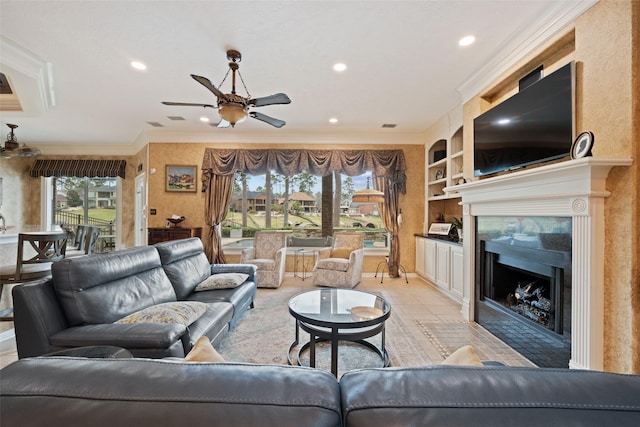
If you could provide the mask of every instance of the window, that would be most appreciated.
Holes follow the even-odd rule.
[[[98,226],[101,230],[94,252],[101,253],[109,252],[115,249],[116,237],[119,233],[118,228],[118,196],[120,192],[120,178],[101,178],[53,177],[51,178],[44,178],[46,190],[44,193],[48,199],[44,203],[46,219],[45,223],[59,224],[69,228],[73,233],[78,225],[87,225]]]
[[[250,242],[238,242],[237,238],[244,237],[250,239],[256,229],[278,229],[291,230],[293,237],[320,237],[322,233],[322,187],[320,177],[305,173],[287,177],[273,172],[264,175],[256,176],[238,172],[236,174],[232,199],[228,213],[223,224],[223,237],[233,236],[235,241],[226,243],[225,248],[247,246]],[[334,180],[332,195],[334,230],[357,229],[365,233],[365,247],[387,247],[389,239],[379,212],[377,203],[356,203],[351,200],[352,195],[356,189],[366,188],[368,179],[371,179],[371,173],[353,177],[339,174],[339,180]],[[336,188],[340,197],[336,197]]]

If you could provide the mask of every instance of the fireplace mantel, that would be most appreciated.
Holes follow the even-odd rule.
[[[631,165],[632,159],[587,157],[524,170],[445,188],[446,193],[458,192],[461,197],[465,235],[463,243],[465,264],[463,303],[462,312],[467,320],[474,320],[476,282],[474,272],[476,268],[475,251],[475,218],[479,216],[563,216],[572,218],[572,347],[569,368],[603,370],[603,338],[604,316],[603,312],[604,280],[604,199],[610,194],[606,189],[606,179],[612,167]]]

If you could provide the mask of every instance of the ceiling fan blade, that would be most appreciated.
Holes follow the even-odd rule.
[[[252,99],[249,101],[249,105],[252,105],[256,107],[259,107],[267,105],[282,104],[289,104],[291,101],[287,95],[283,93],[278,93],[270,96]]]
[[[250,112],[249,114],[251,117],[259,120],[269,124],[277,128],[279,128],[283,127],[286,123],[285,121],[277,119],[274,118],[258,112]]]
[[[230,126],[230,122],[227,121],[221,118],[220,121],[217,126],[219,128],[226,128]]]
[[[208,104],[192,103],[172,102],[162,102],[162,104],[172,106],[194,106],[198,107],[211,108],[215,109],[216,108],[214,105]]]
[[[205,77],[200,76],[192,74],[191,73],[191,77],[197,81],[212,92],[214,94],[215,94],[218,99],[226,100],[227,98],[225,94],[223,93],[213,85],[210,81],[210,80]]]

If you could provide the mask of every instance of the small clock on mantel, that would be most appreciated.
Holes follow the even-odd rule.
[[[585,131],[580,134],[575,140],[572,145],[571,150],[571,159],[578,159],[583,157],[592,155],[591,151],[593,146],[594,140],[594,134],[589,131]]]

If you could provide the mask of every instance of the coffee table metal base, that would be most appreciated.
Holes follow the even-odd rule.
[[[351,329],[340,329],[336,327],[321,327],[308,324],[300,321],[296,321],[296,328],[295,339],[289,347],[288,356],[288,361],[290,365],[294,365],[303,366],[301,362],[301,356],[308,348],[309,352],[310,367],[315,367],[316,363],[316,344],[320,342],[331,342],[331,371],[333,375],[337,377],[338,353],[339,341],[347,341],[356,343],[365,347],[373,351],[379,356],[383,363],[382,367],[388,367],[390,363],[389,355],[385,347],[385,327],[384,322],[370,327]],[[291,357],[294,348],[300,343],[299,334],[300,329],[310,334],[310,340],[300,346],[294,358]],[[381,347],[379,348],[374,344],[364,339],[374,336],[381,333]]]

